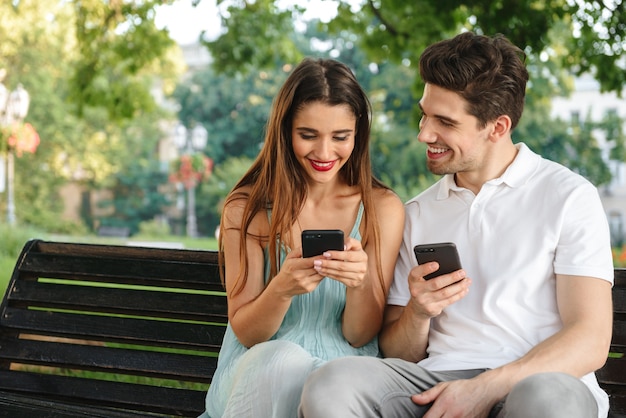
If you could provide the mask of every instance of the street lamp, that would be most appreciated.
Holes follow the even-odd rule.
[[[4,70],[0,70],[0,125],[2,128],[11,127],[16,124],[20,124],[27,115],[30,102],[30,98],[28,93],[20,83],[15,90],[10,92],[2,83],[3,78],[6,73]],[[6,166],[7,194],[7,221],[9,225],[14,225],[16,218],[15,214],[14,191],[14,154],[7,144],[6,152],[7,168]]]
[[[200,124],[196,124],[190,132],[182,123],[178,123],[174,131],[174,144],[181,152],[185,152],[191,156],[195,151],[203,151],[206,145],[208,138],[208,131]],[[187,222],[186,229],[188,237],[197,237],[198,233],[197,228],[197,222],[195,206],[195,194],[196,182],[194,179],[187,189]]]

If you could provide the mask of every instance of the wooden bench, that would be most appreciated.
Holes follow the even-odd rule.
[[[212,378],[227,319],[227,306],[220,281],[216,252],[85,244],[58,243],[33,240],[27,243],[18,259],[0,310],[0,417],[48,417],[52,418],[105,417],[196,416],[204,410],[204,396]],[[602,386],[611,396],[611,418],[626,418],[626,269],[616,269],[614,290],[614,331],[610,358],[597,374]]]
[[[603,368],[596,372],[597,377],[602,387],[610,395],[610,403],[611,409],[609,414],[609,418],[626,418],[626,269],[615,269],[615,284],[613,288],[613,308],[614,312],[613,325],[613,334],[609,358]]]
[[[213,375],[227,320],[227,304],[219,276],[217,252],[49,242],[34,240],[27,242],[18,259],[0,310],[0,417],[86,417],[188,416],[195,417],[204,411],[204,399]]]

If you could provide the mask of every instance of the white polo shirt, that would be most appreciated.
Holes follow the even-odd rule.
[[[428,357],[418,364],[432,370],[456,370],[498,367],[524,356],[530,349],[562,328],[556,302],[555,274],[587,276],[613,282],[613,267],[608,222],[596,189],[589,181],[558,164],[542,158],[523,144],[518,144],[518,155],[502,176],[485,183],[477,196],[467,189],[456,186],[453,175],[447,175],[421,194],[406,203],[406,221],[403,242],[387,304],[406,306],[410,297],[407,280],[409,271],[417,265],[413,249],[414,245],[441,242],[454,242],[458,249],[462,265],[473,283],[467,296],[445,309],[441,315],[432,319],[429,338]],[[596,396],[602,418],[608,409],[608,398],[598,385],[593,373],[582,378]]]

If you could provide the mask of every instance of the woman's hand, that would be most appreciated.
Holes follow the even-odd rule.
[[[349,288],[357,288],[363,286],[368,268],[368,255],[363,249],[360,241],[353,238],[348,238],[344,251],[337,251],[333,250],[324,252],[322,256],[314,258],[313,267],[318,274],[323,277],[325,276],[341,282]]]
[[[276,293],[279,297],[290,298],[294,296],[311,292],[316,289],[323,278],[314,267],[314,258],[302,258],[302,250],[299,248],[292,251],[287,255],[279,273],[273,278],[268,287],[271,286],[272,292]]]

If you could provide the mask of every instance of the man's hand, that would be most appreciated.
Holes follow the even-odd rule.
[[[428,412],[422,417],[427,418],[486,418],[493,407],[502,397],[498,395],[494,398],[494,391],[490,390],[489,385],[475,379],[458,380],[440,383],[430,389],[419,394],[415,394],[411,398],[413,402],[419,405],[427,405],[433,403]]]
[[[454,303],[467,295],[471,281],[469,278],[466,278],[464,270],[459,270],[452,273],[439,276],[429,280],[422,278],[438,269],[438,263],[432,262],[423,265],[419,265],[411,270],[408,278],[409,288],[411,295],[411,299],[407,306],[415,316],[426,318],[431,318],[440,315],[444,308]]]

